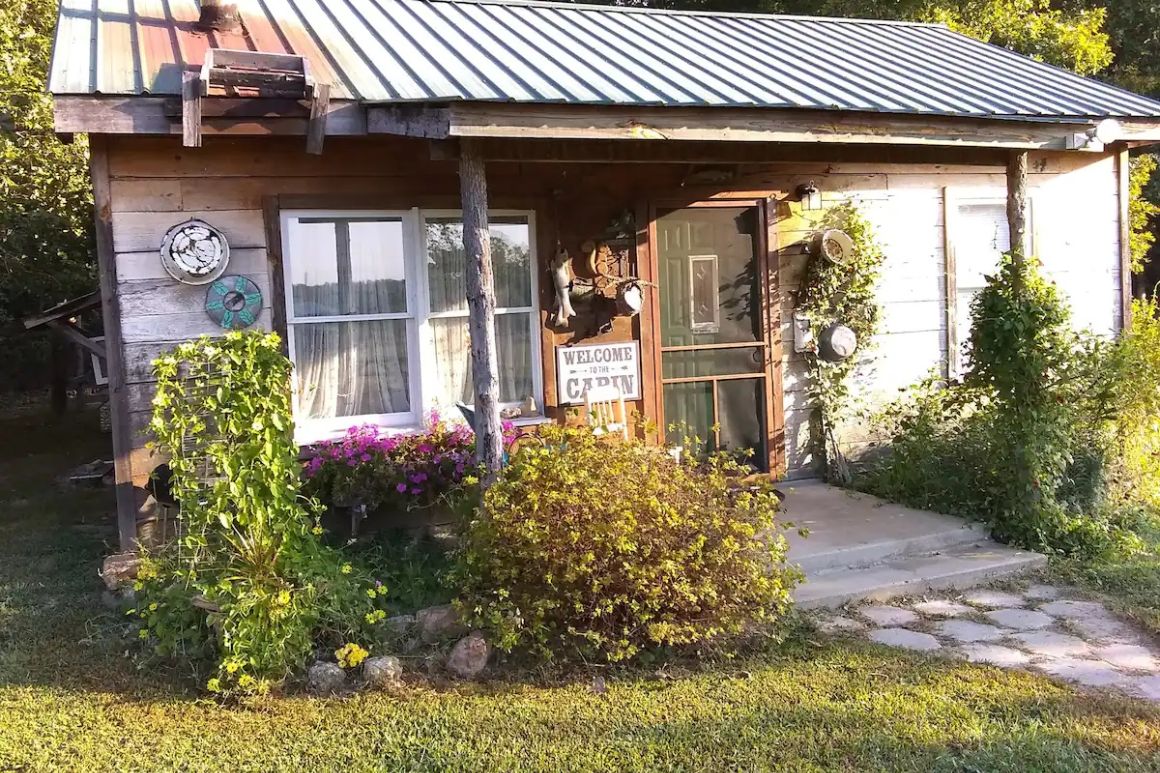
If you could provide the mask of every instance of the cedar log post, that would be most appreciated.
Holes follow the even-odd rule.
[[[1008,163],[1007,172],[1007,215],[1010,238],[1010,249],[1013,261],[1022,266],[1027,256],[1027,184],[1028,154],[1025,150],[1011,153]]]
[[[498,361],[494,322],[495,296],[487,209],[488,201],[484,163],[477,147],[467,138],[461,141],[459,169],[463,216],[463,236],[466,261],[466,285],[469,314],[468,319],[475,393],[475,425],[478,459],[485,469],[485,486],[492,482],[501,466],[503,454],[503,442],[498,399]]]

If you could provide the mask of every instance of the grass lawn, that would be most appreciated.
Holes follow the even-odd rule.
[[[70,467],[107,453],[87,418],[54,425],[28,414],[0,420],[0,586],[0,770],[322,770],[351,769],[716,770],[720,769],[985,771],[1156,770],[1160,767],[1160,711],[1140,703],[1080,693],[1037,676],[903,654],[874,646],[801,635],[758,654],[666,670],[662,679],[654,668],[610,672],[604,694],[591,692],[586,676],[554,685],[501,681],[446,689],[416,680],[394,693],[366,693],[347,700],[283,698],[232,708],[207,700],[176,670],[138,669],[117,632],[118,616],[102,607],[96,569],[114,537],[110,492],[61,489],[53,480]],[[1153,615],[1160,567],[1153,562],[1107,570],[1108,584],[1149,583]]]

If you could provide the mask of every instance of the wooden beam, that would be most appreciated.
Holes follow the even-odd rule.
[[[1121,331],[1131,328],[1132,293],[1131,246],[1130,199],[1130,156],[1128,150],[1123,150],[1116,155],[1116,167],[1118,195],[1119,251]]]
[[[1073,133],[1095,128],[1090,121],[1035,121],[792,109],[726,108],[651,108],[560,105],[517,105],[502,103],[452,103],[446,109],[449,136],[658,141],[783,142],[906,145],[1066,150]],[[374,113],[385,108],[369,108],[371,133],[377,124]]]
[[[1027,231],[1028,213],[1028,190],[1027,186],[1028,156],[1027,152],[1013,152],[1010,157],[1007,169],[1007,213],[1010,238],[1010,248],[1013,259],[1017,262],[1023,262],[1027,256],[1028,246]]]
[[[76,326],[67,320],[61,319],[56,319],[46,322],[47,326],[84,349],[103,359],[107,359],[107,350],[104,345],[93,340],[86,335]]]
[[[112,429],[117,514],[120,547],[127,551],[136,549],[136,519],[137,513],[130,460],[132,445],[122,341],[120,304],[116,290],[116,272],[112,225],[111,190],[106,139],[98,135],[90,138],[90,171],[93,187],[97,257],[106,350],[106,369]]]
[[[173,96],[131,97],[56,96],[54,100],[54,130],[58,133],[126,134],[147,135],[171,135],[184,133],[181,122],[173,120],[172,106],[177,98]],[[287,105],[288,100],[247,98],[210,97],[203,99],[202,135],[307,135],[307,113],[294,108],[285,114],[271,115],[280,106]],[[331,99],[327,107],[326,136],[361,136],[367,134],[366,110],[356,101]]]
[[[202,143],[201,134],[202,113],[201,115],[202,83],[199,73],[188,71],[183,72],[182,120],[183,147],[200,147]]]
[[[945,373],[948,380],[958,377],[958,351],[959,345],[957,325],[958,312],[957,305],[957,263],[954,242],[954,226],[958,213],[958,204],[952,187],[943,187],[943,203],[944,209],[943,218],[944,278],[946,342],[947,357]]]
[[[845,162],[866,163],[945,164],[1003,167],[1007,164],[1008,150],[993,148],[954,148],[894,145],[838,145],[830,143],[722,142],[697,141],[677,142],[628,142],[613,140],[566,140],[498,138],[478,138],[474,140],[485,161],[528,163],[705,164],[753,164],[818,162],[823,163]],[[429,141],[429,156],[433,161],[457,161],[459,157],[457,139]]]
[[[327,118],[327,111],[329,103],[330,85],[325,83],[315,84],[308,123],[307,144],[306,149],[309,154],[318,155],[322,154]]]
[[[495,292],[488,220],[488,198],[484,162],[470,142],[462,143],[459,169],[463,217],[463,235],[467,270],[466,275],[469,333],[471,344],[475,398],[475,426],[478,458],[485,470],[484,486],[493,481],[501,466],[504,448],[499,411],[498,378],[498,360],[494,318],[495,310]]]
[[[394,105],[388,106],[369,107],[367,111],[367,131],[371,134],[382,133],[431,139],[446,139],[449,135],[449,113],[447,108],[415,105]]]

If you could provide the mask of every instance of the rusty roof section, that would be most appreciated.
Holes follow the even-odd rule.
[[[1044,119],[1160,117],[1160,103],[977,41],[938,25],[743,14],[678,12],[512,0],[239,0],[244,28],[239,34],[201,33],[194,27],[199,13],[196,0],[62,0],[49,88],[56,95],[179,95],[182,69],[200,67],[208,47],[302,54],[318,81],[331,83],[332,98],[377,103],[474,101],[543,104],[799,108],[938,115]]]

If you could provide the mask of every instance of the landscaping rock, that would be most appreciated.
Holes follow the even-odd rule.
[[[1011,639],[1019,642],[1021,648],[1035,655],[1054,658],[1071,657],[1079,657],[1088,655],[1091,649],[1087,643],[1077,637],[1065,634],[1048,631],[1037,630],[1017,633],[1010,635]]]
[[[936,617],[958,617],[973,611],[970,606],[947,600],[937,599],[919,602],[912,604],[911,608],[921,614]]]
[[[346,676],[342,668],[333,663],[319,661],[311,665],[308,671],[308,686],[310,691],[317,695],[330,695],[344,688]]]
[[[1066,600],[1060,600],[1039,606],[1040,611],[1063,620],[1067,626],[1087,640],[1103,643],[1138,643],[1137,638],[1131,628],[1115,618],[1103,605],[1097,602]]]
[[[885,605],[871,605],[858,610],[861,615],[876,625],[881,626],[900,626],[919,621],[919,617],[915,612],[895,606]]]
[[[399,683],[402,675],[402,666],[400,660],[393,656],[378,656],[369,658],[363,663],[363,674],[368,684],[377,687],[384,687]]]
[[[415,617],[421,639],[428,644],[461,636],[467,632],[467,627],[462,623],[456,610],[450,605],[442,605],[423,609],[417,612]]]
[[[108,590],[115,591],[124,586],[131,585],[136,578],[140,564],[140,557],[134,553],[118,553],[107,556],[104,560],[100,574]]]
[[[965,620],[948,620],[938,623],[935,627],[935,632],[939,635],[952,639],[959,642],[969,643],[985,641],[992,641],[1003,637],[1005,632],[997,627]]]
[[[474,679],[484,670],[490,657],[491,648],[481,632],[473,632],[456,643],[452,649],[446,665],[447,669],[456,676],[463,679]]]
[[[1015,649],[994,644],[972,643],[961,647],[958,651],[969,661],[975,663],[984,663],[1005,668],[1014,668],[1024,666],[1030,661],[1030,657],[1025,653]]]
[[[971,592],[964,597],[967,603],[976,606],[990,608],[1022,607],[1026,604],[1026,600],[1020,596],[1004,592],[984,589]]]
[[[885,628],[873,631],[869,636],[870,639],[881,644],[913,650],[922,651],[933,651],[941,649],[941,645],[935,637],[929,634],[916,632],[901,628]]]
[[[402,638],[407,635],[416,622],[416,617],[413,615],[399,615],[388,617],[384,622],[384,626],[388,634],[397,638]]]

